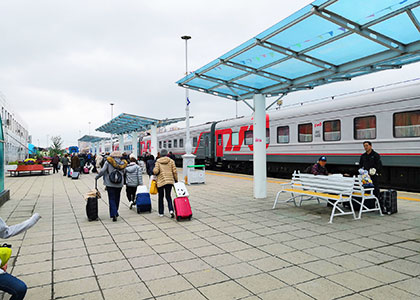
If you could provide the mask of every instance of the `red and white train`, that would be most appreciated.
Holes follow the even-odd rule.
[[[372,142],[374,150],[381,154],[383,165],[381,176],[382,186],[420,192],[420,83],[398,87],[378,89],[362,94],[301,105],[282,108],[278,110],[268,112],[266,117],[267,171],[269,176],[289,177],[295,169],[303,170],[309,165],[316,162],[320,156],[327,156],[329,172],[356,173],[359,158],[363,151],[363,141],[368,140]],[[253,121],[251,116],[222,121],[216,121],[191,127],[190,132],[196,161],[205,163],[207,167],[242,173],[252,173],[253,129]],[[164,148],[174,153],[179,164],[184,153],[185,129],[158,134],[158,146],[159,150]],[[140,154],[150,150],[150,136],[146,136],[140,143]]]

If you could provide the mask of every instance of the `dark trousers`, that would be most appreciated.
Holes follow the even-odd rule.
[[[377,197],[378,201],[380,197],[380,193],[379,182],[378,184],[379,179],[377,175],[373,175],[372,177],[371,175],[372,182],[374,186],[374,193],[373,191],[374,195]]]
[[[133,202],[135,202],[136,198],[136,195],[137,187],[134,187],[126,186],[126,193],[128,201]]]
[[[106,187],[108,195],[109,203],[110,217],[119,216],[118,212],[120,200],[121,192],[122,188],[110,187]]]
[[[0,274],[0,290],[12,295],[13,296],[9,299],[12,300],[20,300],[24,299],[25,296],[27,291],[27,287],[25,283],[17,278],[7,273],[2,273],[4,274]]]
[[[53,164],[53,174],[58,173],[58,164]]]
[[[68,172],[68,165],[63,165],[63,176],[66,176]]]
[[[168,184],[158,188],[158,206],[159,214],[163,214],[164,212],[164,205],[163,200],[164,196],[165,196],[168,203],[168,207],[169,211],[173,211],[173,207],[171,195],[171,191],[173,186],[172,184]]]

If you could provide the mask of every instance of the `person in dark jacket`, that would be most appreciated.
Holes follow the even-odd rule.
[[[374,187],[374,194],[379,200],[380,192],[378,181],[378,175],[382,168],[382,164],[380,155],[372,149],[372,143],[369,141],[364,141],[363,145],[365,152],[361,155],[359,163],[359,167],[364,169],[368,171],[373,183]]]
[[[80,160],[77,154],[74,154],[71,159],[71,168],[74,170],[72,171],[80,172]]]
[[[155,159],[153,155],[149,155],[146,164],[146,171],[149,176],[149,177],[153,175],[153,170],[155,166]]]
[[[59,156],[56,154],[55,154],[51,161],[51,163],[53,166],[53,173],[54,175],[57,171],[58,174],[58,165],[60,161]]]
[[[70,161],[68,157],[68,156],[67,152],[64,156],[63,158],[62,156],[61,162],[63,166],[63,176],[66,176],[68,173],[68,168],[70,164]]]
[[[326,166],[327,160],[325,156],[321,156],[316,164],[313,165],[310,170],[310,173],[314,175],[328,175],[328,172]]]
[[[174,154],[170,151],[168,155],[167,156],[173,160],[175,161],[175,157],[176,158]]]

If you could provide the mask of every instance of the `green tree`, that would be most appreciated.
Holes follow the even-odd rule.
[[[52,157],[57,154],[58,155],[63,155],[65,151],[63,148],[63,141],[61,137],[62,136],[52,136],[51,138],[52,144],[49,151],[49,156]]]

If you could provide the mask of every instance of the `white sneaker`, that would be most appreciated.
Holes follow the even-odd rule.
[[[165,216],[163,214],[159,214],[160,218],[161,217]]]

